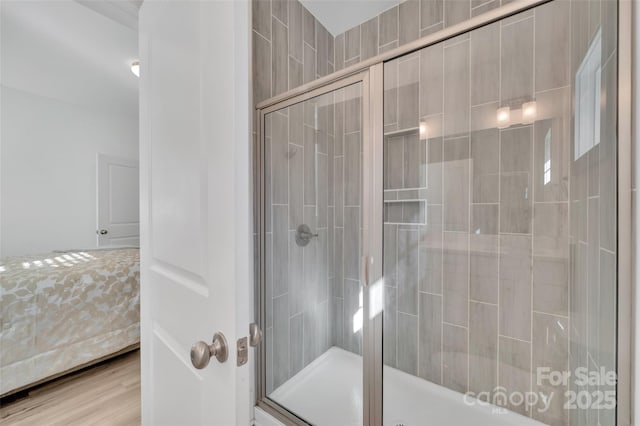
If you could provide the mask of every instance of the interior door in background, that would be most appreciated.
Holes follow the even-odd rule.
[[[137,160],[116,157],[98,154],[97,159],[97,247],[138,246],[140,237],[139,204],[139,168]]]

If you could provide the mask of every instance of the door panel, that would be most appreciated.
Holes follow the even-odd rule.
[[[251,414],[249,366],[236,367],[235,341],[248,333],[251,308],[249,296],[250,275],[247,266],[250,262],[248,103],[248,56],[249,13],[246,2],[166,2],[146,1],[140,9],[141,91],[141,264],[142,392],[143,424],[249,424]],[[224,333],[230,357],[222,364],[213,357],[204,369],[194,369],[190,357],[191,346],[199,340],[211,345],[215,332]],[[218,61],[222,58],[238,58],[234,61]]]

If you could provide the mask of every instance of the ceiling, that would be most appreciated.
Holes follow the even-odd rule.
[[[1,49],[2,53],[1,74],[2,85],[34,94],[79,105],[136,114],[138,110],[138,79],[130,72],[130,63],[138,57],[137,30],[95,11],[78,2],[69,0],[49,1],[4,1],[0,2],[1,20]],[[128,22],[138,22],[136,16]],[[126,13],[138,13],[136,9]]]
[[[388,9],[402,2],[402,0],[349,0],[345,1],[335,0],[300,0],[303,5],[317,18],[334,37],[378,15]]]

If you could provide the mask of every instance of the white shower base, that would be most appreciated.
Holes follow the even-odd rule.
[[[336,347],[332,347],[293,377],[271,393],[269,397],[314,425],[325,426],[362,425],[362,357]],[[465,404],[461,394],[390,367],[384,366],[384,426],[460,426],[471,425],[476,426],[541,425],[542,423],[509,411],[501,410],[494,410],[494,406]]]

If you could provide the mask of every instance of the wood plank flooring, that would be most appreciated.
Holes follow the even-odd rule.
[[[28,393],[6,398],[0,403],[0,424],[10,426],[77,425],[108,425],[119,426],[140,425],[141,420],[140,409],[140,361],[139,350],[135,350],[99,364],[31,389]]]

